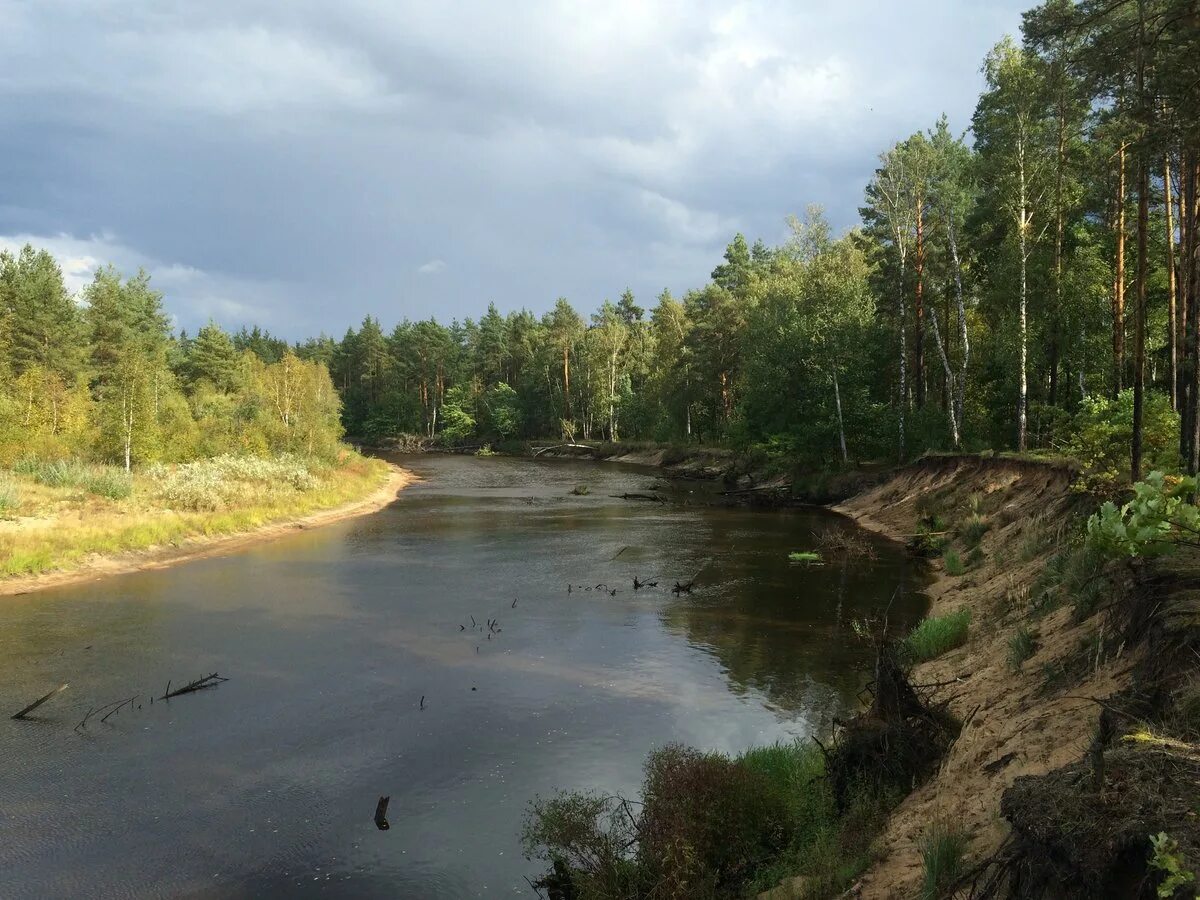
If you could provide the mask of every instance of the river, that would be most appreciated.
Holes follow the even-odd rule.
[[[564,787],[636,793],[646,752],[671,741],[731,752],[828,728],[831,717],[854,708],[870,662],[850,623],[891,603],[890,621],[900,628],[917,620],[925,608],[920,578],[896,547],[871,536],[878,559],[811,567],[788,563],[787,552],[813,546],[813,532],[845,521],[823,510],[752,511],[711,505],[708,484],[669,484],[672,504],[625,501],[609,495],[649,491],[660,479],[650,471],[611,464],[424,455],[396,460],[423,478],[380,513],[297,534],[228,555],[5,599],[0,607],[0,897],[300,896],[447,898],[533,896],[523,877],[539,870],[521,856],[518,835],[528,799]],[[213,671],[230,678],[217,688],[151,704],[148,697]],[[62,681],[72,685],[25,722],[6,717]],[[90,709],[137,694],[140,698],[111,717],[76,728]],[[371,818],[379,795],[390,795],[390,831],[377,830]],[[659,579],[658,588],[632,589],[633,576]],[[695,577],[694,592],[676,596],[668,588]]]

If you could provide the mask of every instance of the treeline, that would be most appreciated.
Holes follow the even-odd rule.
[[[229,453],[261,455],[288,451],[332,458],[341,436],[340,402],[325,366],[302,359],[284,343],[255,332],[242,332],[233,339],[214,324],[203,328],[194,338],[173,335],[160,296],[144,272],[124,280],[112,267],[99,270],[78,301],[66,291],[60,269],[49,253],[26,246],[18,254],[0,253],[0,464],[9,465],[26,458],[55,459],[84,457],[131,466],[154,462],[177,462]]]
[[[266,372],[279,365],[308,374],[310,405],[325,430],[337,404],[324,393],[326,369],[342,401],[341,420],[349,434],[368,441],[409,432],[453,444],[536,437],[712,442],[779,451],[816,465],[869,458],[904,458],[928,448],[1048,450],[1094,456],[1100,467],[1136,477],[1145,465],[1200,467],[1200,17],[1194,0],[1051,0],[1025,15],[1023,42],[1000,41],[982,63],[986,82],[966,139],[943,118],[886,149],[864,195],[861,227],[837,237],[816,208],[776,247],[735,236],[706,284],[677,298],[666,290],[649,304],[627,292],[584,317],[563,298],[545,315],[489,309],[478,321],[403,321],[389,332],[372,316],[338,340],[323,336],[292,347],[257,330],[229,337],[211,324],[193,339],[170,337],[144,278],[118,285],[112,272],[99,274],[84,303],[118,294],[141,335],[139,383],[154,404],[133,403],[143,421],[142,456],[207,441],[206,414],[233,423],[230,441],[294,443],[295,433],[274,423]],[[78,397],[98,453],[121,456],[121,395],[102,329],[109,316],[74,306],[53,287],[44,311],[50,318],[81,322],[60,344],[14,337],[10,299],[3,340],[23,347],[5,376],[5,423],[58,408],[48,400],[24,403],[16,382],[51,378],[37,396]],[[194,437],[164,442],[173,408]],[[236,379],[200,361],[212,357],[235,361]],[[23,254],[6,271],[31,267],[39,254]]]
[[[1023,44],[1001,40],[983,62],[987,87],[977,103],[970,144],[943,119],[887,148],[865,193],[861,228],[836,239],[815,211],[777,248],[735,237],[707,284],[677,299],[665,291],[646,312],[628,292],[585,319],[563,299],[541,319],[524,310],[501,316],[493,306],[477,323],[403,322],[387,335],[373,318],[337,342],[326,339],[308,346],[329,365],[345,401],[346,427],[365,438],[406,431],[458,440],[516,435],[692,440],[774,448],[815,461],[909,455],[929,447],[1069,450],[1080,429],[1109,427],[1109,440],[1127,440],[1125,471],[1139,472],[1145,455],[1165,448],[1197,468],[1200,382],[1200,192],[1200,14],[1191,0],[1054,0],[1026,14]],[[1148,416],[1158,445],[1146,447]]]

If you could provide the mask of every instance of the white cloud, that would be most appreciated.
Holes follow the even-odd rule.
[[[212,318],[232,329],[250,323],[278,327],[283,299],[287,293],[283,285],[243,279],[205,271],[192,266],[156,260],[126,245],[111,232],[79,238],[66,234],[44,235],[26,234],[0,235],[0,250],[18,251],[26,244],[49,251],[60,265],[68,291],[78,296],[92,280],[98,268],[111,264],[126,277],[143,268],[150,276],[152,286],[164,294],[164,306],[175,321],[192,330]]]
[[[447,264],[442,259],[432,259],[417,267],[417,273],[424,275],[429,275],[441,273],[447,268]]]

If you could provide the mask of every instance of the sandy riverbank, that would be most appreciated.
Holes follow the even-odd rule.
[[[113,575],[162,568],[190,560],[233,552],[304,529],[313,528],[378,511],[393,502],[402,490],[418,478],[412,473],[390,463],[386,481],[365,496],[343,504],[298,516],[287,516],[268,522],[257,528],[226,535],[194,536],[174,544],[115,554],[92,554],[68,569],[13,576],[0,580],[0,596],[12,596],[65,585],[82,583]]]

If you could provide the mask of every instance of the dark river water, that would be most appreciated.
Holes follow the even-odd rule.
[[[424,478],[379,514],[304,532],[231,555],[13,598],[0,604],[0,897],[303,896],[442,898],[532,896],[523,876],[538,873],[521,855],[518,836],[528,799],[564,786],[636,793],[646,752],[671,741],[731,752],[828,728],[831,717],[854,707],[869,659],[850,631],[853,618],[881,610],[900,586],[889,620],[900,628],[922,614],[921,579],[893,546],[877,541],[878,559],[808,568],[787,562],[787,552],[813,546],[813,531],[844,521],[822,510],[756,511],[712,507],[702,501],[708,485],[678,486],[673,505],[622,501],[608,495],[648,490],[656,476],[626,467],[572,462],[423,456],[398,460]],[[216,670],[230,679],[217,688],[150,705],[148,696]],[[72,685],[29,722],[7,716],[62,681]],[[135,694],[138,705],[76,730],[89,709]],[[378,831],[371,820],[379,795],[390,794],[390,831]],[[662,577],[658,589],[631,590],[633,575]],[[673,596],[669,586],[696,577],[692,595]],[[470,623],[499,619],[491,638]],[[588,496],[569,495],[577,484],[589,485]]]

